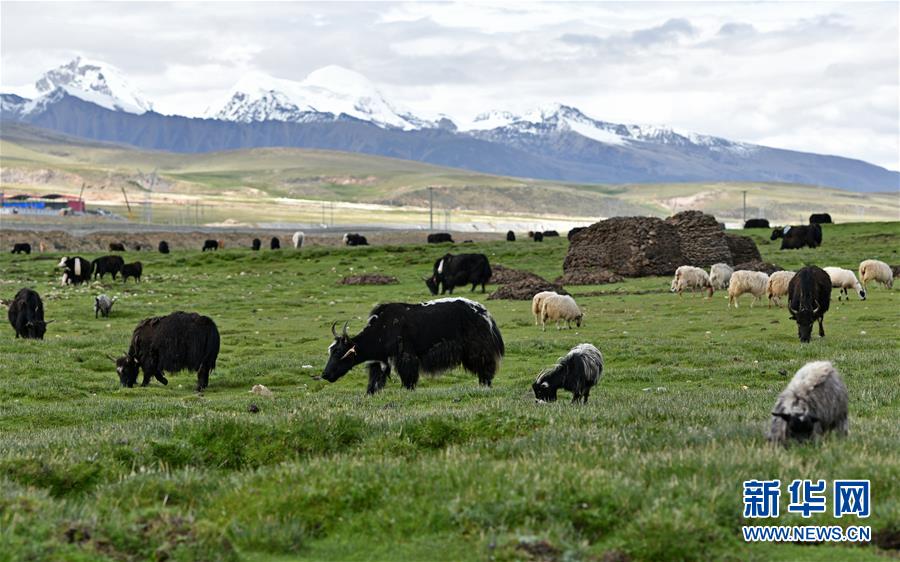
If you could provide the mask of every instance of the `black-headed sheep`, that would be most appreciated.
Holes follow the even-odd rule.
[[[866,300],[866,291],[858,280],[853,272],[849,270],[837,267],[826,267],[822,269],[829,275],[833,288],[838,288],[839,292],[838,297],[840,301],[843,295],[849,300],[848,289],[854,289],[861,300]]]

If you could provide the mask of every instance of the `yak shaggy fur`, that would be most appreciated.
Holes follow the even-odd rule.
[[[220,346],[220,337],[216,324],[208,317],[179,311],[163,317],[152,317],[141,321],[134,330],[129,349],[125,356],[118,358],[116,364],[122,386],[132,387],[136,382],[139,368],[144,371],[142,386],[147,386],[153,376],[165,386],[168,382],[162,372],[174,373],[185,369],[197,372],[198,382],[197,391],[201,391],[207,387],[210,372],[215,369]]]
[[[543,371],[532,385],[536,400],[544,402],[551,402],[557,400],[557,391],[561,388],[573,393],[572,402],[587,402],[591,388],[599,382],[603,372],[603,355],[595,346],[587,343],[576,345],[566,356],[560,358],[555,366],[550,369]]]
[[[816,438],[830,431],[835,431],[846,436],[849,427],[848,416],[848,396],[847,389],[838,372],[829,361],[809,362],[798,370],[794,377],[778,397],[772,412],[772,420],[767,439],[775,443],[784,444],[792,440],[803,441]]]
[[[332,329],[335,339],[329,349],[329,358],[322,376],[327,381],[334,382],[360,363],[368,362],[369,372],[368,394],[373,394],[383,388],[392,368],[396,370],[404,387],[414,389],[418,383],[420,372],[437,374],[461,365],[468,371],[477,375],[482,386],[490,386],[505,352],[504,342],[495,321],[487,310],[479,303],[461,298],[448,298],[435,300],[419,304],[389,303],[378,305],[371,311],[368,323],[358,335],[351,337],[347,334],[345,323],[343,333],[339,335]]]

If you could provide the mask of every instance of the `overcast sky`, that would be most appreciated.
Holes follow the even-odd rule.
[[[259,70],[281,78],[301,80],[314,69],[333,63],[359,71],[376,83],[389,100],[427,118],[442,112],[461,122],[492,108],[521,112],[543,103],[560,102],[575,106],[594,118],[613,122],[657,124],[777,147],[855,157],[896,170],[900,169],[900,2],[834,4],[818,3],[542,3],[538,4],[256,3],[4,3],[0,4],[0,83],[7,90],[36,81],[40,74],[80,54],[116,65],[164,113],[199,114],[215,99],[221,99],[245,71]]]

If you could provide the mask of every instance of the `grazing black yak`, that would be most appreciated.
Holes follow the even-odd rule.
[[[163,317],[153,317],[141,321],[134,330],[128,352],[123,356],[115,360],[121,386],[133,387],[137,380],[138,370],[142,369],[144,374],[141,386],[147,386],[153,376],[165,386],[168,382],[163,373],[174,373],[184,369],[197,372],[197,392],[208,387],[209,375],[215,368],[220,346],[219,331],[211,318],[197,314],[178,311]]]
[[[789,283],[788,290],[788,307],[791,317],[797,324],[800,341],[805,343],[810,341],[813,323],[817,320],[819,324],[819,337],[825,337],[823,322],[824,315],[829,310],[832,285],[829,275],[822,269],[816,266],[808,266],[799,270]]]
[[[505,352],[503,339],[493,318],[481,304],[466,299],[452,298],[437,300],[419,304],[391,303],[378,305],[371,311],[368,323],[360,333],[352,337],[348,335],[346,322],[340,336],[335,331],[336,322],[332,326],[334,341],[329,348],[329,358],[322,375],[323,379],[333,383],[359,363],[368,362],[369,373],[368,394],[373,394],[384,387],[392,368],[396,370],[405,388],[415,389],[421,372],[436,374],[461,365],[468,371],[478,375],[481,384],[489,387]]]
[[[492,271],[487,256],[483,254],[462,254],[454,255],[448,253],[434,262],[432,277],[423,279],[432,294],[437,296],[439,289],[441,294],[448,292],[452,294],[455,287],[472,284],[472,292],[476,289],[477,285],[482,285],[482,292],[485,292],[485,284],[491,279]]]
[[[43,339],[46,329],[46,325],[52,322],[44,322],[44,316],[43,303],[38,293],[28,288],[22,288],[16,294],[8,309],[8,319],[15,331],[16,338]]]

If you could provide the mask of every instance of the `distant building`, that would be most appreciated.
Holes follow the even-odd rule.
[[[65,214],[71,212],[85,212],[85,207],[84,201],[78,197],[58,194],[37,195],[19,194],[10,196],[0,193],[0,208],[4,214]]]

